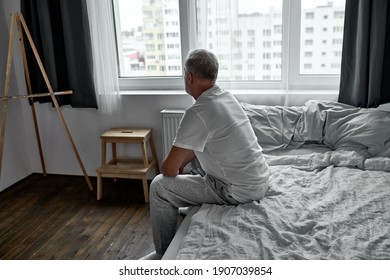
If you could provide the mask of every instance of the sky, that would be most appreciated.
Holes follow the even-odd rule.
[[[129,30],[131,26],[136,26],[142,24],[142,4],[143,0],[118,0],[119,7],[121,20],[122,30]]]
[[[279,1],[273,0],[239,0],[239,8],[240,12],[247,13],[252,13],[256,11],[256,7],[260,10],[269,9],[269,7],[273,7],[281,9],[283,0],[277,0]],[[334,4],[332,5],[337,6],[341,4],[343,5],[345,4],[345,0],[302,0],[301,3],[301,8],[313,8],[319,6],[327,5],[328,2],[333,2]]]

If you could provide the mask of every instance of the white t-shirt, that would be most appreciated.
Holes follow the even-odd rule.
[[[244,203],[260,199],[264,196],[268,189],[269,170],[266,162],[262,154],[262,149],[259,145],[249,120],[242,108],[234,96],[230,92],[222,90],[217,86],[214,87],[204,92],[196,101],[193,105],[187,108],[178,128],[176,136],[173,143],[174,146],[193,150],[205,172],[226,182],[231,185],[231,195],[238,201]]]

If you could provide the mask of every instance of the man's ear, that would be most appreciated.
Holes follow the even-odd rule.
[[[193,75],[191,72],[188,72],[187,79],[188,77],[188,82],[191,83],[193,83],[194,76]]]

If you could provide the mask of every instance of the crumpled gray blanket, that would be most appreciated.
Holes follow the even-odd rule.
[[[185,237],[178,252],[177,259],[384,259],[390,259],[390,181],[389,162],[380,158],[365,158],[358,153],[346,150],[303,153],[297,155],[266,155],[271,167],[270,188],[265,198],[260,201],[234,206],[211,205],[207,204],[201,206],[200,210],[192,217],[188,233]]]

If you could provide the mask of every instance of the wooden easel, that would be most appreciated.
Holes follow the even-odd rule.
[[[1,170],[3,154],[5,132],[7,108],[9,99],[32,98],[31,106],[32,114],[41,162],[43,175],[46,176],[46,171],[40,138],[36,113],[33,98],[37,98],[46,96],[50,96],[55,107],[60,120],[63,125],[66,134],[75,154],[90,190],[92,191],[93,187],[86,172],[71,135],[62,114],[55,96],[57,95],[72,94],[72,90],[58,92],[54,92],[34,43],[23,16],[21,13],[13,13],[11,20],[9,39],[7,63],[4,96],[0,98],[2,101],[2,119],[0,137],[0,176],[1,174]],[[15,23],[17,25],[18,37],[20,44],[24,68],[25,78],[28,95],[9,96],[9,90],[11,75],[11,71],[13,47]],[[30,79],[23,36],[23,31],[24,31],[44,79],[49,92],[47,93],[39,93],[33,94]]]

